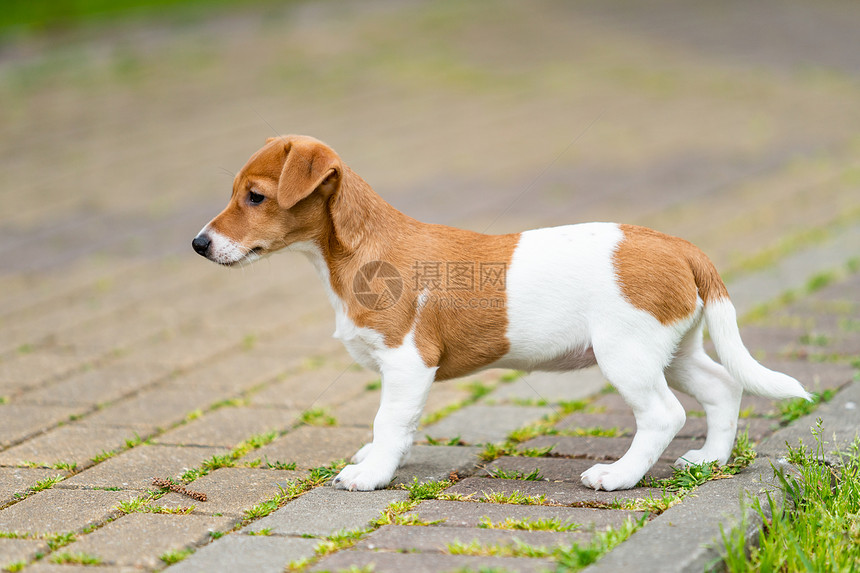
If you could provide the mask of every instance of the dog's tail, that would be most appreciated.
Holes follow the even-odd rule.
[[[757,395],[776,399],[799,398],[811,400],[811,396],[796,379],[782,373],[770,370],[762,365],[753,358],[743,343],[738,329],[736,311],[728,296],[725,286],[711,261],[700,252],[689,260],[700,295],[705,304],[704,315],[711,337],[721,362],[735,380],[739,382],[744,390]]]

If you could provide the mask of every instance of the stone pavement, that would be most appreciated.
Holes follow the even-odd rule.
[[[719,556],[713,541],[742,488],[758,492],[785,442],[808,434],[809,417],[785,427],[786,406],[746,396],[741,420],[762,459],[734,478],[709,482],[667,510],[662,488],[642,487],[626,492],[592,492],[578,484],[578,474],[597,460],[615,460],[629,445],[633,418],[595,369],[569,374],[486,372],[432,389],[416,451],[387,491],[344,493],[324,486],[334,465],[367,441],[380,392],[377,375],[357,368],[331,335],[332,312],[307,262],[284,254],[237,272],[217,268],[191,253],[190,238],[227,201],[232,175],[272,131],[308,133],[327,141],[388,200],[414,217],[493,233],[594,219],[646,224],[691,240],[708,252],[723,273],[744,320],[743,338],[763,363],[796,376],[812,389],[837,391],[819,413],[848,438],[857,425],[846,406],[854,399],[860,350],[860,238],[860,56],[855,48],[860,16],[850,3],[694,3],[664,0],[644,8],[617,2],[477,3],[292,3],[225,8],[203,15],[133,20],[34,38],[0,37],[0,404],[0,566],[24,571],[234,571],[333,570],[373,566],[377,571],[536,570],[573,567],[580,547],[642,522],[644,526],[592,567],[606,571],[637,568],[700,570]],[[688,423],[650,474],[657,480],[670,476],[669,462],[702,439],[704,426],[697,403],[686,400]],[[205,502],[152,487],[152,477],[171,477],[208,496]],[[414,479],[452,482],[442,490],[402,489]]]

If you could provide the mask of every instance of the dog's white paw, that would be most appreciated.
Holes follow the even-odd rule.
[[[371,452],[373,443],[368,443],[358,450],[358,452],[352,457],[350,461],[354,464],[358,464],[365,460]]]
[[[345,466],[332,482],[334,488],[352,491],[371,491],[377,489],[381,489],[387,486],[393,477],[393,472],[382,471],[366,463]]]
[[[586,486],[598,490],[613,491],[621,489],[628,489],[634,486],[639,480],[639,476],[631,476],[626,472],[619,471],[618,468],[612,467],[616,464],[596,464],[581,474],[581,482]]]
[[[721,457],[705,450],[706,449],[700,449],[696,450],[690,450],[674,462],[673,466],[677,468],[682,469],[693,465],[697,465],[716,461],[723,464],[728,460],[726,459],[720,459]]]

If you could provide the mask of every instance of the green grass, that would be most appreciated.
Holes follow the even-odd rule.
[[[411,483],[401,486],[408,491],[410,501],[418,501],[432,499],[437,499],[443,490],[452,485],[452,482],[447,480],[439,481],[435,481],[419,482],[416,476]]]
[[[821,392],[812,392],[812,402],[801,398],[782,401],[778,403],[780,421],[784,424],[788,424],[799,418],[809,414],[816,409],[820,403],[830,401],[836,394],[836,389],[826,389]]]
[[[800,443],[797,448],[790,448],[789,458],[796,466],[797,474],[782,473],[775,468],[784,496],[783,502],[777,502],[769,494],[764,502],[755,497],[751,507],[762,518],[764,525],[759,534],[757,547],[748,548],[745,540],[745,523],[722,534],[727,551],[725,563],[729,572],[787,571],[857,571],[860,563],[860,439],[855,439],[837,467],[826,466],[824,459],[826,442],[821,439],[822,428],[820,419],[812,430],[815,441],[814,450]]]
[[[165,564],[169,565],[177,563],[185,559],[195,552],[193,548],[186,548],[184,549],[168,551],[160,555],[160,558]]]
[[[95,565],[101,564],[101,559],[97,556],[84,553],[74,553],[65,552],[52,555],[50,560],[54,563],[61,564]]]
[[[318,557],[321,557],[337,551],[351,547],[366,534],[372,529],[357,529],[355,530],[347,530],[339,531],[327,537],[315,547],[315,552]]]
[[[46,539],[48,546],[51,551],[55,551],[73,542],[76,538],[75,532],[68,532],[64,533],[61,533],[51,536]]]
[[[501,479],[510,479],[530,481],[543,481],[544,479],[540,472],[540,468],[536,468],[531,472],[527,474],[521,471],[507,471],[501,468],[497,468],[492,470],[487,470],[490,477]]]
[[[300,423],[313,426],[336,426],[337,422],[336,418],[328,413],[325,409],[317,407],[302,412],[299,418]]]
[[[590,542],[565,545],[555,547],[535,546],[523,543],[515,539],[512,544],[497,544],[485,545],[478,542],[448,544],[446,552],[456,555],[510,557],[549,558],[555,561],[557,571],[577,571],[595,562],[603,555],[628,538],[636,531],[643,526],[646,518],[642,516],[639,520],[627,519],[619,528],[611,528],[598,532]]]
[[[582,525],[569,522],[565,522],[558,518],[549,518],[533,519],[528,517],[517,520],[509,517],[502,521],[494,523],[487,517],[483,517],[478,525],[479,528],[488,529],[520,530],[525,531],[547,531],[564,532],[575,531],[581,529]]]

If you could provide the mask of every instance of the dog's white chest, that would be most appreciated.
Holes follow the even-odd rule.
[[[385,348],[384,339],[381,334],[369,328],[357,327],[343,310],[336,310],[336,327],[333,337],[340,340],[354,360],[362,366],[376,372],[380,371],[378,352]]]

